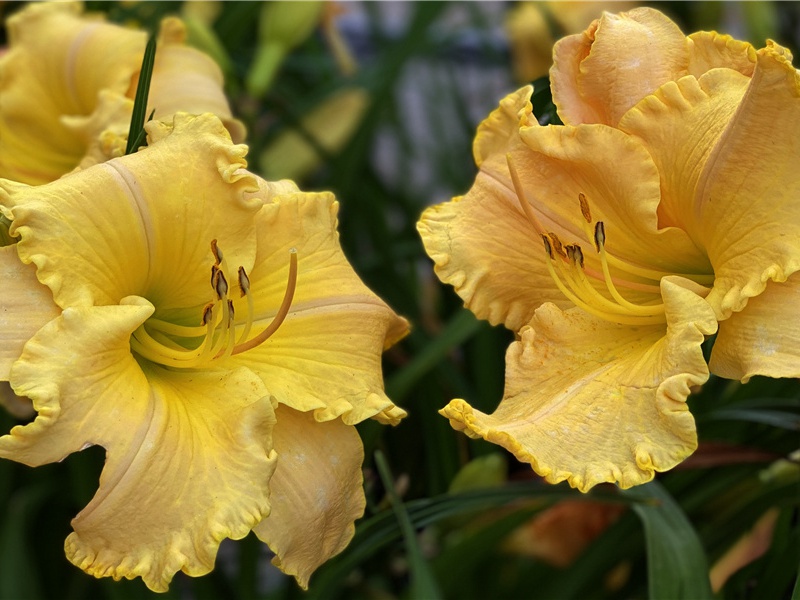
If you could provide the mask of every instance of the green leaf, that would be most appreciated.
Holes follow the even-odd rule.
[[[154,64],[156,49],[156,35],[151,35],[148,40],[144,54],[134,102],[126,149],[126,156],[136,151],[144,137],[144,128],[149,92]],[[153,111],[150,116],[152,119]]]
[[[696,532],[678,504],[658,482],[653,481],[632,491],[622,491],[627,496],[640,499],[645,502],[631,506],[644,525],[647,551],[649,600],[700,600],[713,598],[710,584],[707,558]]]
[[[416,537],[416,533],[405,507],[399,498],[394,488],[394,482],[387,462],[382,452],[376,450],[375,457],[375,462],[380,476],[403,534],[407,552],[411,574],[411,595],[415,598],[423,598],[434,600],[441,597],[437,583],[427,562],[423,556]]]

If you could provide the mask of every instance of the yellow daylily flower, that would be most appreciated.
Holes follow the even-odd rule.
[[[17,395],[31,399],[39,416],[0,438],[0,456],[34,466],[56,461],[93,444],[104,446],[107,459],[94,500],[72,521],[73,529],[64,546],[69,560],[95,577],[141,577],[150,589],[163,592],[178,569],[196,577],[211,570],[221,539],[244,537],[251,529],[276,552],[276,563],[305,587],[312,571],[347,544],[364,507],[361,466],[364,451],[354,424],[370,417],[394,425],[405,413],[384,396],[380,353],[406,333],[408,325],[362,283],[342,253],[337,235],[337,202],[330,193],[301,193],[292,182],[268,183],[245,170],[247,146],[235,145],[216,116],[177,114],[171,124],[153,121],[147,125],[149,147],[35,187],[0,179],[0,207],[19,243],[0,249],[0,273],[15,273],[0,296],[0,380],[8,380]]]
[[[788,52],[773,42],[760,50],[713,32],[685,36],[657,10],[639,9],[621,15],[606,14],[582,34],[559,41],[552,75],[554,98],[566,126],[540,126],[532,115],[529,86],[507,97],[479,127],[473,148],[479,174],[467,195],[426,210],[417,226],[440,279],[452,285],[475,315],[518,332],[506,356],[506,387],[502,403],[490,416],[456,398],[442,412],[456,429],[504,446],[552,484],[564,480],[583,491],[601,482],[616,482],[624,488],[650,481],[656,471],[669,470],[692,453],[697,443],[694,421],[685,403],[691,388],[706,381],[709,371],[699,345],[720,328],[709,366],[716,373],[745,380],[752,375],[800,376],[800,337],[789,313],[800,292],[800,182],[793,168],[800,158],[800,86]]]
[[[84,167],[123,154],[147,34],[104,22],[99,15],[83,16],[80,3],[45,2],[31,4],[8,19],[9,50],[0,57],[0,177],[35,185],[52,181],[80,166]],[[222,73],[210,57],[184,44],[185,28],[177,18],[167,18],[162,22],[148,105],[148,116],[154,108],[154,119],[168,118],[179,110],[196,114],[211,112],[222,118],[237,143],[244,140],[244,126],[233,118],[222,89]]]

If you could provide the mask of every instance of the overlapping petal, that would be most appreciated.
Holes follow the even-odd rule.
[[[56,179],[79,165],[94,143],[97,135],[106,129],[119,130],[129,125],[132,103],[128,102],[123,111],[98,113],[101,91],[122,99],[133,98],[146,40],[145,33],[105,23],[100,16],[83,17],[80,3],[48,3],[32,4],[8,19],[10,49],[0,60],[0,177],[37,185]],[[213,112],[223,120],[237,141],[243,141],[244,131],[242,124],[233,118],[222,90],[222,74],[210,57],[184,45],[185,31],[179,20],[172,18],[163,22],[148,104],[156,110],[156,118],[167,118],[179,110],[196,113]]]
[[[658,209],[660,227],[677,226],[687,231],[701,249],[704,243],[702,227],[696,207],[699,181],[707,164],[730,120],[736,111],[750,82],[749,78],[731,69],[714,69],[698,79],[691,76],[667,83],[640,102],[623,116],[619,124],[620,129],[641,139],[653,159],[661,178],[661,199]]]
[[[800,274],[795,273],[784,283],[768,282],[763,294],[749,300],[745,310],[732,314],[730,318],[720,323],[719,332],[715,341],[709,365],[712,373],[723,377],[745,381],[756,375],[775,377],[800,377],[800,323],[796,316],[796,308],[800,303]]]
[[[622,326],[599,320],[577,309],[562,311],[550,304],[543,305],[506,354],[507,372],[505,396],[497,410],[490,416],[473,409],[463,400],[453,400],[442,412],[456,429],[503,446],[553,484],[565,480],[583,492],[600,482],[617,482],[624,488],[650,481],[656,471],[668,470],[687,457],[696,447],[695,423],[685,403],[691,386],[703,383],[709,375],[700,346],[705,336],[716,331],[716,321],[710,307],[681,278],[664,278],[661,285],[667,312],[667,331],[658,326]]]
[[[365,501],[362,479],[363,448],[357,430],[337,419],[320,423],[309,413],[302,413],[281,405],[276,411],[277,423],[273,433],[274,445],[279,457],[277,469],[272,479],[271,510],[270,516],[259,523],[253,531],[276,553],[274,561],[284,572],[295,576],[302,587],[306,589],[311,573],[327,559],[343,550],[354,534],[354,521],[364,513]]]
[[[172,310],[201,306],[208,301],[208,270],[213,262],[209,243],[215,239],[236,264],[251,266],[255,258],[256,235],[253,219],[262,201],[244,195],[258,189],[255,177],[244,171],[246,147],[232,145],[225,129],[214,116],[177,115],[172,126],[152,121],[148,126],[152,146],[147,150],[82,171],[47,185],[24,188],[0,182],[0,204],[10,208],[14,220],[9,232],[21,238],[17,246],[21,261],[36,263],[38,279],[52,290],[57,305],[68,306],[118,303],[121,298],[133,294],[145,296],[158,307],[161,318]],[[103,202],[87,202],[87,198],[98,198],[101,193]]]
[[[345,258],[338,241],[337,222],[338,204],[331,194],[290,193],[273,197],[257,214],[258,252],[250,277],[256,320],[254,333],[268,324],[281,304],[287,284],[290,249],[296,249],[298,264],[297,284],[289,314],[276,333],[260,346],[232,358],[235,364],[245,365],[259,375],[279,402],[300,411],[314,411],[317,420],[325,421],[341,417],[346,424],[353,424],[371,417],[394,423],[405,414],[385,396],[381,374],[380,353],[407,333],[408,324],[363,284]],[[236,305],[237,315],[246,312],[246,304],[242,300]]]
[[[13,245],[0,248],[0,280],[13,283],[0,297],[0,381],[8,381],[11,364],[20,357],[24,345],[41,327],[60,314],[60,310],[52,299],[52,292],[37,280],[35,269],[31,266],[22,264],[17,256],[16,247]]]
[[[31,398],[39,414],[33,423],[15,428],[0,440],[0,455],[35,466],[63,459],[68,454],[98,443],[107,450],[107,459],[94,500],[73,520],[74,531],[65,542],[69,560],[95,576],[142,577],[150,589],[163,592],[176,570],[198,575],[211,570],[219,542],[225,537],[242,538],[268,511],[268,484],[275,460],[270,437],[275,415],[262,382],[249,371],[178,373],[138,363],[130,353],[129,336],[155,309],[144,299],[133,297],[116,306],[68,308],[27,342],[22,356],[12,369],[11,383],[17,393]]]
[[[744,308],[748,299],[762,293],[768,280],[783,281],[800,268],[800,182],[795,168],[800,160],[800,78],[792,65],[789,52],[773,43],[758,51],[758,62],[749,86],[737,110],[708,160],[698,184],[695,209],[703,226],[703,241],[714,269],[715,284],[708,298],[721,320]]]
[[[603,123],[615,126],[623,114],[637,102],[664,84],[687,74],[689,59],[688,41],[676,25],[659,11],[648,8],[639,8],[617,15],[606,13],[583,33],[561,39],[554,47],[554,66],[551,70],[551,82],[554,100],[563,123],[573,125],[584,123]]]

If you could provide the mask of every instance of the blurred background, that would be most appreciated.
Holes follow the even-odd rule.
[[[183,2],[85,2],[88,10],[102,12],[112,21],[151,30],[168,14],[183,16],[190,30],[190,42],[213,56],[223,69],[234,114],[247,124],[250,168],[269,179],[292,178],[305,190],[333,190],[341,204],[340,229],[344,251],[365,282],[413,325],[412,334],[384,356],[387,394],[410,414],[396,429],[368,422],[358,426],[366,449],[365,475],[368,508],[348,549],[316,572],[307,593],[270,565],[270,553],[254,536],[222,545],[214,573],[196,580],[178,574],[165,598],[293,599],[298,598],[669,598],[669,590],[653,583],[661,568],[661,581],[711,573],[717,598],[796,599],[800,543],[798,458],[790,458],[800,445],[800,386],[796,380],[755,379],[746,385],[713,377],[688,400],[702,441],[696,454],[645,492],[619,493],[613,486],[584,496],[563,485],[548,486],[501,448],[457,434],[436,411],[457,396],[490,413],[503,395],[504,353],[514,334],[473,318],[449,286],[438,283],[414,226],[424,208],[468,191],[476,172],[470,149],[475,128],[508,92],[535,81],[534,110],[541,122],[559,122],[550,98],[547,76],[553,40],[582,30],[605,9],[616,13],[646,3],[624,2],[343,2],[339,3]],[[33,469],[0,460],[0,598],[118,599],[156,597],[139,581],[94,580],[67,562],[62,551],[70,520],[94,495],[104,452],[96,446],[57,464]],[[686,33],[712,28],[761,47],[769,37],[797,52],[800,33],[799,2],[658,2],[651,5],[668,14]],[[657,498],[674,520],[648,520],[639,509]],[[412,526],[404,533],[386,489],[399,497]],[[375,468],[374,452],[384,455],[390,473],[382,479]],[[3,20],[24,4],[0,1]],[[0,429],[4,433],[18,421],[3,412]]]

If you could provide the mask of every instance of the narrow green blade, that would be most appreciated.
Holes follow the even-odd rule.
[[[144,54],[136,92],[128,136],[128,140],[126,148],[126,155],[136,151],[144,138],[144,134],[143,130],[145,122],[148,98],[154,64],[156,49],[156,39],[155,35],[151,35],[147,43]]]
[[[712,599],[707,558],[696,532],[678,504],[658,482],[653,481],[632,491],[624,491],[625,495],[638,498],[645,501],[631,506],[643,523],[646,540],[649,596],[650,600],[697,600]]]

